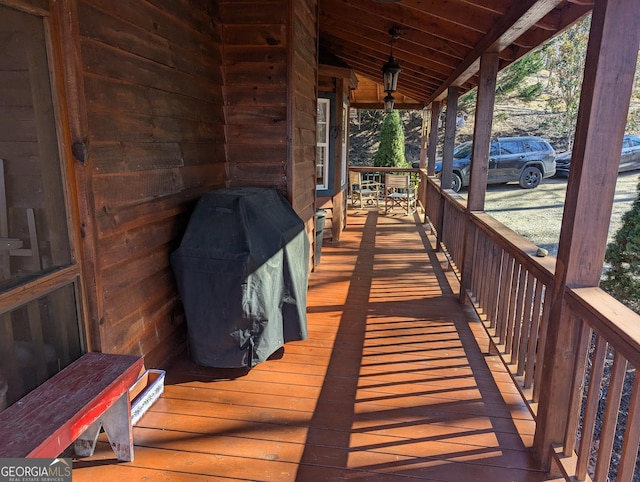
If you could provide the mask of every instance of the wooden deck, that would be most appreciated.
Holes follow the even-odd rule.
[[[184,356],[168,367],[165,394],[134,428],[135,462],[119,464],[106,444],[102,443],[93,458],[74,461],[73,481],[155,480],[178,481],[222,480],[263,481],[337,481],[346,480],[389,481],[428,480],[453,481],[538,481],[551,479],[535,469],[529,452],[535,423],[497,355],[488,354],[488,338],[469,306],[458,304],[453,274],[442,269],[441,255],[433,251],[434,240],[416,218],[361,210],[350,211],[349,226],[340,242],[323,246],[321,263],[310,277],[308,308],[309,339],[287,345],[270,360],[250,370],[226,370],[197,367]]]

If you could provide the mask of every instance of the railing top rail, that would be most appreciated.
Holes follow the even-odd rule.
[[[555,270],[556,257],[547,255],[543,257],[537,256],[538,246],[510,229],[494,218],[489,214],[482,212],[473,212],[471,215],[473,222],[482,230],[501,248],[507,251],[512,255],[530,272],[543,283],[548,286],[552,283]]]
[[[362,166],[349,166],[349,170],[359,172],[418,172],[421,170],[418,168],[411,168],[389,167],[384,167]]]
[[[566,299],[574,313],[584,320],[635,367],[640,369],[640,316],[604,291],[596,287],[568,289]]]

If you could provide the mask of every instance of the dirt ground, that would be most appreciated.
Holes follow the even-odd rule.
[[[567,179],[559,178],[544,179],[537,188],[528,190],[520,188],[517,183],[488,186],[485,203],[485,211],[519,234],[541,247],[548,250],[551,255],[556,255],[564,206],[564,202],[566,191]],[[637,195],[637,188],[640,172],[619,173],[609,231],[609,241],[610,243],[621,224],[622,215],[629,210]],[[466,195],[466,189],[459,194]]]

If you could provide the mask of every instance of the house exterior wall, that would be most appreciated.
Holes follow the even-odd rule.
[[[255,185],[275,188],[288,198],[295,210],[306,223],[310,239],[313,243],[315,192],[315,132],[317,61],[317,0],[229,1],[220,2],[221,19],[223,24],[223,61],[228,167],[229,185]]]
[[[144,355],[149,366],[158,366],[184,346],[184,315],[169,260],[186,227],[191,209],[203,193],[221,187],[246,185],[274,187],[284,194],[307,224],[309,236],[313,241],[315,138],[315,108],[317,65],[317,8],[315,0],[258,1],[254,2],[175,0],[141,2],[137,0],[64,0],[60,18],[76,19],[60,29],[67,56],[76,60],[66,67],[68,85],[74,87],[68,102],[74,118],[71,142],[82,143],[87,153],[86,160],[75,165],[82,221],[82,245],[88,332],[95,332],[90,348],[106,352]]]
[[[84,251],[91,254],[85,261],[85,274],[89,311],[88,324],[99,327],[99,339],[94,347],[106,352],[143,354],[150,365],[160,363],[180,346],[184,339],[184,316],[169,262],[169,255],[179,242],[194,203],[204,192],[225,186],[227,180],[221,62],[221,41],[217,9],[195,1],[144,2],[129,0],[79,0],[68,4],[77,21],[77,30],[70,32],[77,50],[76,78],[78,95],[80,123],[73,142],[84,141],[88,153],[86,161],[76,165],[83,198],[78,201],[84,218]]]
[[[219,188],[244,185],[274,187],[287,197],[306,224],[309,237],[313,243],[315,211],[315,131],[318,29],[317,0],[210,1],[188,0],[10,0],[7,4],[46,19],[59,80],[54,98],[63,107],[58,134],[67,155],[69,190],[73,195],[70,220],[79,240],[73,254],[81,266],[83,314],[88,350],[144,355],[148,366],[159,366],[185,346],[185,315],[170,265],[170,254],[177,248],[195,203],[204,193]]]

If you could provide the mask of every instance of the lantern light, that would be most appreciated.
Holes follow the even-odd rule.
[[[395,99],[389,92],[386,97],[384,99],[384,107],[385,113],[390,113],[393,111]]]
[[[391,43],[391,48],[389,58],[382,68],[384,92],[391,93],[396,92],[399,74],[402,70],[393,55],[393,42],[399,38],[399,27],[392,27],[389,31],[391,38],[390,45]]]

